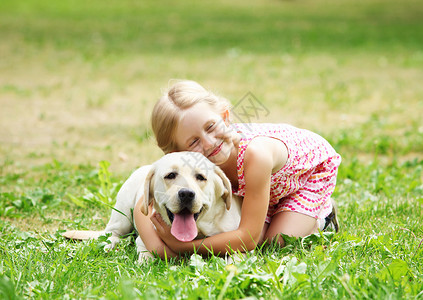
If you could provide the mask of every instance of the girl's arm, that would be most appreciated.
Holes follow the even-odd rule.
[[[269,147],[265,147],[260,143],[255,143],[251,142],[246,152],[245,157],[244,171],[246,186],[246,193],[243,202],[241,212],[241,221],[238,229],[230,232],[221,233],[201,240],[195,240],[191,242],[180,242],[170,234],[170,228],[158,216],[153,216],[151,219],[157,229],[157,233],[170,248],[176,252],[196,252],[200,254],[207,254],[211,251],[215,254],[223,254],[232,250],[243,252],[253,250],[259,242],[269,204],[270,186],[270,180],[274,163],[273,155]]]
[[[151,214],[152,216],[151,208],[148,210],[150,211],[148,216],[145,216],[141,211],[141,204],[143,200],[143,196],[136,202],[136,204],[133,212],[135,225],[139,235],[146,247],[149,252],[156,253],[159,257],[163,259],[166,257],[175,257],[178,255],[170,249],[160,238],[157,233],[150,220]]]

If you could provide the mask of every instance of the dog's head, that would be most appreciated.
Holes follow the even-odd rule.
[[[144,197],[144,202],[141,209],[144,214],[148,215],[148,207],[152,202],[156,211],[161,215],[165,222],[171,225],[171,232],[178,240],[185,241],[192,241],[198,234],[196,223],[197,219],[219,201],[225,202],[226,210],[230,208],[232,195],[230,182],[221,169],[212,163],[200,153],[192,152],[175,152],[164,156],[153,164],[145,182]]]

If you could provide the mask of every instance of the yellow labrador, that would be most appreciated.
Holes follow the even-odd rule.
[[[111,233],[110,243],[106,248],[113,249],[119,241],[120,236],[130,233],[133,229],[133,221],[132,212],[138,200],[144,194],[141,212],[147,215],[150,204],[162,216],[163,220],[171,226],[171,233],[180,241],[190,241],[196,238],[214,235],[218,233],[234,230],[239,227],[241,207],[241,201],[238,197],[232,196],[230,182],[221,169],[212,163],[200,153],[190,152],[175,152],[164,156],[151,165],[141,167],[134,172],[123,185],[117,196],[116,204],[112,212],[111,217],[104,231],[67,231],[62,235],[71,239],[85,239],[96,238],[107,233]],[[152,256],[147,250],[141,238],[137,237],[136,243],[140,261]]]

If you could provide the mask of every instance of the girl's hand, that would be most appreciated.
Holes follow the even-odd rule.
[[[167,224],[165,223],[160,214],[154,212],[150,218],[155,227],[156,227],[156,231],[159,236],[167,246],[176,252],[183,252],[183,246],[185,243],[178,240],[171,234],[171,227]]]
[[[144,215],[141,211],[142,197],[137,203],[133,212],[135,225],[140,237],[144,243],[148,251],[157,253],[163,260],[167,257],[177,257],[178,255],[171,250],[160,238],[150,219],[151,213],[151,207],[149,216]]]

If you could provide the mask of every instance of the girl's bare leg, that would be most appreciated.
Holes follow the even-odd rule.
[[[279,245],[283,247],[285,243],[283,239],[279,234],[281,233],[289,236],[298,237],[303,237],[318,232],[318,224],[316,219],[312,217],[300,213],[287,211],[285,212],[281,212],[273,216],[272,220],[270,224],[268,224],[266,232],[263,234],[262,232],[263,240],[271,241],[277,237]]]

